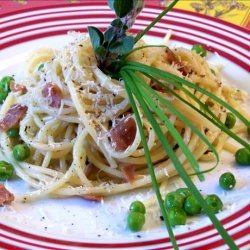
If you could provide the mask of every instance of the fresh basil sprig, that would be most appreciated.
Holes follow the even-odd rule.
[[[122,66],[124,60],[120,57],[130,53],[134,46],[134,38],[132,35],[128,35],[127,32],[128,28],[132,26],[137,16],[140,12],[143,7],[144,0],[109,0],[108,3],[111,8],[115,11],[117,18],[113,20],[110,24],[111,25],[104,33],[96,27],[90,26],[89,25],[88,30],[93,49],[97,60],[98,66],[101,69],[107,74],[116,77],[116,75],[119,71]]]

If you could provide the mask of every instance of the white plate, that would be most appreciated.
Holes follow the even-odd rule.
[[[132,234],[126,227],[126,218],[129,205],[135,199],[143,200],[152,195],[152,190],[141,190],[108,199],[103,204],[86,201],[80,198],[54,199],[45,199],[33,203],[23,204],[15,202],[10,206],[1,208],[0,213],[0,247],[9,249],[15,246],[18,249],[107,249],[113,248],[122,249],[171,249],[171,245],[168,235],[159,218],[159,212],[147,211],[146,222],[142,232]],[[31,51],[40,47],[49,47],[60,48],[73,38],[65,35],[68,30],[77,30],[86,31],[87,25],[94,25],[102,28],[106,27],[113,17],[107,6],[93,1],[92,3],[63,7],[40,8],[20,14],[14,13],[2,18],[4,30],[1,34],[0,69],[0,77],[13,73],[18,76],[23,69],[26,55]],[[224,80],[250,93],[248,54],[248,35],[247,31],[234,25],[193,13],[178,10],[174,10],[154,27],[146,38],[151,43],[159,44],[169,29],[173,30],[171,46],[184,46],[190,48],[192,44],[197,43],[203,44],[211,51],[215,51],[219,54],[210,53],[208,57],[209,61],[225,65],[222,72]],[[217,215],[228,231],[234,238],[239,247],[246,250],[249,246],[247,234],[249,229],[250,171],[245,167],[235,166],[233,157],[228,154],[223,154],[220,165],[216,170],[208,174],[205,182],[197,184],[203,194],[216,193],[221,197],[224,203],[224,210]],[[174,231],[181,249],[227,249],[223,241],[206,216],[200,216],[189,220],[187,226],[176,227]],[[237,179],[237,185],[233,191],[225,192],[218,187],[218,180],[220,173],[229,170],[234,173]],[[143,13],[134,26],[133,31],[141,30],[160,12],[161,8],[147,6]],[[15,193],[24,192],[28,188],[20,179],[5,183],[8,188]],[[173,190],[179,185],[183,185],[179,179],[169,185],[169,191]]]

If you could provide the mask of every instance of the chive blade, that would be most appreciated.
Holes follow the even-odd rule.
[[[215,148],[214,147],[202,133],[183,115],[177,110],[173,107],[171,105],[167,100],[163,98],[155,91],[149,86],[146,83],[146,82],[133,72],[130,72],[130,73],[142,87],[144,89],[139,89],[141,90],[141,94],[145,96],[147,91],[158,100],[167,108],[181,120],[187,125],[191,128],[192,131],[198,135],[203,142],[205,142],[215,155],[217,161],[215,167],[214,167],[208,171],[210,171],[216,167],[219,161],[219,156]],[[198,164],[196,160],[193,156],[191,152],[187,152],[187,154],[191,155],[192,161],[189,162],[196,165],[196,173],[199,168],[197,166]],[[147,98],[151,104],[150,103],[150,107],[155,107],[153,100],[152,100],[149,95],[148,98]],[[182,147],[187,148],[186,144],[183,142],[185,145]],[[166,115],[162,114],[161,114],[162,117]],[[154,111],[157,112],[157,110]],[[202,173],[204,172],[199,172]]]
[[[142,46],[138,47],[132,49],[134,50],[132,50],[128,53],[122,56],[121,59],[126,59],[128,56],[137,51],[140,50],[147,48],[149,48],[154,47],[152,48],[159,47],[168,48],[168,46],[164,45],[144,45],[146,46]]]
[[[206,95],[223,106],[229,110],[236,116],[248,127],[250,127],[250,122],[236,110],[222,100],[203,88],[199,87],[194,84],[183,79],[179,77],[169,73],[156,68],[139,63],[129,61],[127,65],[122,68],[125,69],[138,71],[145,74],[151,74],[149,75],[156,77],[154,78],[159,78],[179,88],[181,84],[183,84],[196,90]],[[243,146],[250,150],[250,144],[245,141],[238,136],[221,123],[216,122],[204,113],[200,113],[197,108],[196,111],[203,115],[205,117],[224,132],[226,133]],[[173,79],[172,76],[176,76]]]
[[[160,101],[165,104],[166,107],[173,113],[179,115],[176,110],[163,100],[162,99],[159,95],[144,82],[144,80],[139,77],[139,76],[132,72],[129,72],[136,80],[143,88],[138,88],[145,100],[151,108],[157,115],[165,124],[170,133],[175,140],[178,141],[178,144],[186,156],[186,158],[194,169],[200,180],[202,181],[206,178],[201,174],[199,165],[188,147],[176,129],[169,120],[162,110],[156,103],[152,98],[152,97],[147,94],[147,90],[148,91],[153,95]]]
[[[203,103],[193,94],[185,88],[179,83],[173,81],[173,82],[170,83],[181,90],[196,102],[202,109],[206,111],[206,112],[204,112],[193,105],[189,102],[183,98],[170,88],[167,86],[163,84],[157,79],[151,75],[142,71],[141,72],[141,73],[148,77],[152,79],[156,82],[162,87],[173,94],[176,97],[190,107],[203,116],[212,123],[234,139],[234,140],[238,142],[242,145],[248,148],[249,144],[244,141],[243,139],[238,136],[225,126],[221,121],[211,110],[207,108],[207,106]],[[208,116],[206,113],[207,112],[210,116],[211,114],[212,118]]]
[[[146,75],[147,77],[151,77],[155,81],[161,86],[165,89],[170,92],[174,95],[180,100],[190,107],[203,116],[212,123],[220,129],[242,145],[248,148],[249,144],[247,143],[241,138],[236,134],[226,127],[225,125],[207,106],[203,103],[193,94],[185,88],[179,83],[175,82],[172,82],[173,85],[181,90],[191,98],[200,106],[202,110],[199,109],[183,98],[170,88],[163,84],[157,79],[146,73],[140,72]],[[207,112],[210,115],[212,116],[210,117],[205,113]],[[205,112],[201,111],[204,110]]]
[[[133,96],[129,86],[131,86],[131,81],[129,78],[128,74],[124,73],[126,72],[121,72],[121,76],[122,75],[125,82],[125,86],[131,105],[132,108],[134,112],[139,130],[141,136],[141,140],[144,148],[145,154],[150,175],[152,180],[152,184],[159,204],[163,218],[164,218],[166,228],[167,228],[172,244],[175,250],[178,250],[178,246],[175,239],[166,211],[163,203],[162,198],[157,181],[154,171],[154,169],[149,150],[147,144],[146,137],[143,128],[140,116]],[[136,96],[137,100],[141,96]]]
[[[169,4],[170,5],[166,8],[153,20],[142,32],[138,33],[134,39],[134,43],[135,43],[141,39],[143,35],[145,35],[159,20],[164,16],[176,5],[179,0],[174,0]]]
[[[171,73],[164,71],[160,69],[149,66],[141,63],[129,61],[130,62],[127,62],[128,65],[132,65],[139,66],[140,69],[145,69],[146,73],[149,69],[157,78],[157,75],[160,79],[162,77],[167,78],[168,81],[174,80],[182,84],[194,89],[199,92],[206,95],[217,102],[224,107],[229,110],[233,113],[248,127],[250,126],[250,121],[249,121],[235,109],[228,104],[224,101],[219,98],[210,92],[194,84]]]

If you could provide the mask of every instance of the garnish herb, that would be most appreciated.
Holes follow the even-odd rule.
[[[244,148],[250,152],[250,144],[238,136],[230,130],[231,125],[228,127],[211,111],[209,106],[202,102],[194,95],[192,91],[199,92],[206,96],[214,103],[221,105],[241,121],[249,128],[250,122],[236,110],[228,104],[207,90],[177,76],[159,69],[136,62],[127,60],[128,55],[134,51],[145,47],[133,49],[135,43],[141,39],[179,0],[175,0],[164,10],[141,32],[134,36],[128,33],[129,28],[133,25],[137,16],[143,8],[143,0],[109,0],[108,4],[115,12],[117,17],[111,23],[107,30],[103,32],[95,27],[88,27],[90,38],[97,62],[98,67],[105,73],[116,79],[123,79],[129,100],[135,116],[146,158],[149,172],[151,176],[152,182],[161,211],[174,249],[179,249],[173,233],[171,225],[185,224],[186,220],[186,214],[184,210],[176,212],[176,208],[170,208],[166,211],[156,178],[141,119],[141,114],[147,118],[159,139],[166,153],[175,167],[177,172],[184,182],[193,198],[198,205],[196,210],[189,213],[197,213],[200,208],[206,213],[230,249],[238,249],[235,243],[214,214],[222,209],[222,203],[217,195],[210,195],[204,200],[201,194],[182,165],[164,134],[157,121],[156,117],[162,121],[178,145],[182,150],[194,171],[192,174],[196,174],[201,181],[205,180],[204,173],[212,170],[217,164],[219,160],[219,156],[215,148],[208,140],[204,134],[181,113],[172,106],[168,101],[163,98],[142,79],[136,72],[139,72],[158,84],[201,115],[235,140],[241,144]],[[197,161],[179,133],[171,123],[159,104],[167,108],[195,132],[203,142],[206,143],[215,156],[217,161],[214,167],[205,171],[201,170]],[[145,219],[143,213],[131,211],[128,216],[128,225],[131,230],[136,231],[142,228]],[[162,82],[167,82],[190,97],[201,109],[183,99],[177,92]],[[196,46],[195,51],[204,57],[207,52],[202,46]],[[141,112],[137,109],[139,105]],[[139,213],[139,217],[135,216]],[[174,214],[178,214],[177,218]]]
[[[114,76],[118,73],[120,69],[123,64],[123,60],[121,60],[121,56],[125,55],[133,49],[135,41],[133,35],[127,35],[126,31],[132,26],[137,16],[143,7],[143,0],[131,0],[127,1],[119,0],[109,0],[108,3],[111,8],[114,9],[117,16],[117,18],[111,22],[111,26],[103,33],[98,29],[89,25],[88,30],[99,68],[103,70],[107,74]]]

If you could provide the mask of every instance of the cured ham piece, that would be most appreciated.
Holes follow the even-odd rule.
[[[159,92],[166,93],[167,92],[166,89],[157,83],[155,82],[151,82],[150,85],[150,87]]]
[[[13,92],[21,92],[21,94],[25,94],[27,92],[27,88],[23,85],[14,83],[15,82],[11,82],[10,85],[10,90]]]
[[[6,189],[4,185],[0,183],[0,206],[7,205],[11,203],[14,199],[14,195]]]
[[[61,90],[57,85],[52,83],[47,83],[49,84],[46,84],[42,91],[42,93],[43,97],[47,98],[49,105],[50,106],[55,108],[59,108],[61,103],[61,101],[63,97],[62,91]]]
[[[135,166],[131,164],[129,165],[123,166],[121,169],[121,170],[124,175],[126,181],[130,183],[132,183],[135,179]]]
[[[174,63],[173,64],[177,65],[177,69],[182,73],[183,76],[189,75],[187,74],[191,73],[191,70],[182,63],[174,53],[171,49],[167,48],[166,49],[166,54],[167,60],[170,64]],[[155,82],[151,82],[150,85],[150,87],[157,91],[164,93],[166,93],[167,92],[165,88],[162,87],[162,86]]]
[[[178,69],[182,74],[184,76],[185,76],[190,73],[190,69],[183,64],[174,53],[173,51],[168,48],[166,48],[166,53],[168,62],[171,64],[173,63],[177,65]]]
[[[118,151],[125,151],[133,142],[135,138],[136,132],[136,123],[133,117],[129,116],[124,118],[117,123],[115,127],[111,129],[110,134],[111,144],[117,152]]]
[[[26,105],[16,104],[12,105],[11,105],[10,109],[7,112],[4,117],[0,121],[0,130],[1,132],[5,132],[9,129],[16,126],[26,113],[28,108]]]
[[[98,201],[99,202],[103,200],[103,196],[94,195],[90,194],[86,194],[82,196],[84,199],[92,201]]]

